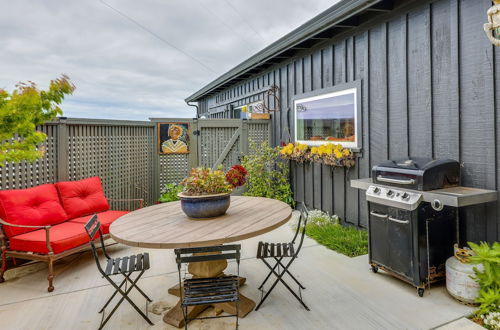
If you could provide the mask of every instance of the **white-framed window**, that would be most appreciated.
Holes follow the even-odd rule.
[[[347,148],[357,149],[361,149],[360,136],[360,112],[358,108],[359,98],[359,89],[357,85],[354,87],[342,89],[317,91],[297,96],[293,101],[295,124],[295,142],[304,143],[311,146],[316,146],[327,143],[335,143]]]

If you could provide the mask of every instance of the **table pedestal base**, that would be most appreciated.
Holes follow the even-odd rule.
[[[188,271],[196,278],[208,277],[225,276],[223,271],[227,266],[227,262],[225,260],[221,261],[198,262],[189,264]],[[217,315],[223,312],[230,314],[236,314],[236,303],[219,303],[219,304],[188,307],[188,318],[195,318],[207,308],[213,306]],[[163,318],[164,322],[179,328],[184,327],[184,319],[180,299],[177,304],[166,313]],[[255,308],[256,304],[254,301],[245,296],[240,291],[239,311],[238,313],[239,317],[244,317]],[[180,286],[177,284],[169,289],[167,293],[180,297]],[[247,279],[243,277],[239,277],[239,283],[241,287]]]

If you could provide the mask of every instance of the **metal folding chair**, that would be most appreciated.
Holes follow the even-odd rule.
[[[138,292],[142,294],[146,300],[146,314],[148,302],[153,302],[136,284],[146,270],[150,269],[149,254],[145,253],[118,258],[112,258],[107,254],[105,246],[100,222],[98,220],[97,215],[94,215],[87,223],[84,227],[89,237],[93,255],[99,271],[115,289],[115,291],[98,313],[102,313],[101,323],[99,329],[102,329],[123,301],[127,300],[138,313],[151,325],[153,325],[152,321],[137,306],[128,296],[132,289],[136,288]],[[94,241],[99,236],[102,249],[107,261],[105,269],[101,266]],[[122,296],[108,316],[104,319],[105,313],[105,309],[118,293]],[[118,286],[110,277],[119,274],[125,277]],[[135,272],[140,272],[134,280],[130,276]],[[127,288],[127,282],[130,282],[131,286]],[[125,290],[122,290],[123,285],[125,285]]]
[[[178,267],[180,291],[181,305],[184,318],[185,329],[187,329],[187,323],[192,320],[197,319],[208,319],[226,317],[236,317],[236,329],[238,329],[239,317],[238,318],[239,304],[239,276],[240,254],[241,245],[236,244],[234,245],[226,245],[192,248],[180,248],[174,250]],[[187,278],[182,281],[181,274],[181,265],[193,262],[201,262],[214,261],[216,260],[235,260],[237,264],[237,275],[205,278]],[[236,303],[236,314],[202,317],[192,318],[188,318],[188,306],[208,305],[220,303],[230,303],[232,302]]]
[[[308,311],[310,310],[303,300],[301,290],[305,288],[290,271],[289,269],[293,262],[298,256],[303,244],[308,218],[308,211],[306,207],[303,203],[299,203],[297,208],[300,212],[300,215],[294,237],[290,243],[275,243],[259,242],[257,249],[257,259],[262,260],[265,265],[271,270],[259,287],[261,294],[261,300],[255,309],[257,311],[278,283],[281,282],[304,307]],[[298,285],[299,290],[298,294],[287,284],[283,278],[285,274],[288,274],[293,281]],[[264,286],[273,273],[276,277],[274,282],[264,296]],[[272,266],[268,259],[274,259],[276,263]],[[300,233],[300,240],[297,246],[295,243]],[[288,260],[285,265],[284,260]]]

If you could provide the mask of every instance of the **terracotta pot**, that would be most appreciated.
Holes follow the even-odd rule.
[[[183,211],[188,217],[198,219],[207,219],[224,215],[229,207],[230,203],[230,193],[207,195],[192,196],[186,195],[182,192],[177,195],[181,201],[181,207]]]

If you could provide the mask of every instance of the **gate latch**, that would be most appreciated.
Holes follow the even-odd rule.
[[[194,130],[193,133],[193,135],[199,136],[200,134],[200,130]]]

